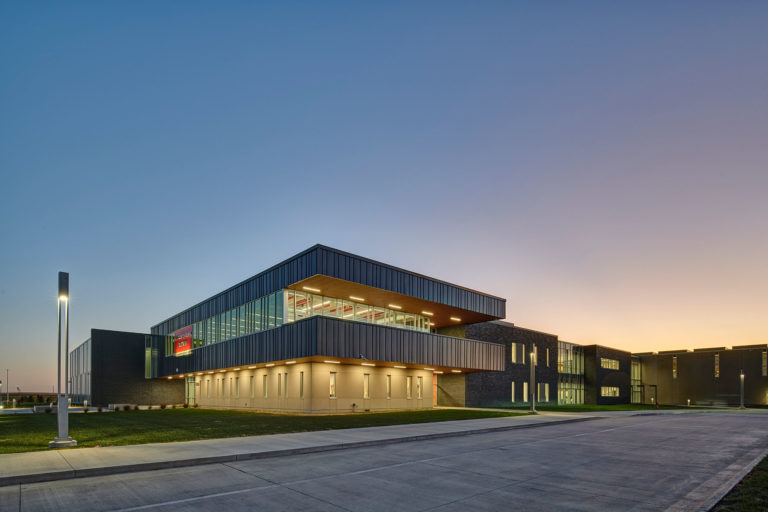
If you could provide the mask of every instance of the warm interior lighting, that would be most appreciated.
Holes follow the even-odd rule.
[[[208,374],[213,374],[214,372],[213,371],[209,371]]]
[[[307,291],[308,291],[316,293],[321,293],[321,290],[319,289],[306,286],[303,286],[302,288]]]
[[[434,371],[435,374],[442,374],[445,372],[441,371]]]
[[[395,365],[394,368],[398,368],[403,369],[408,368],[405,366]]]
[[[436,324],[434,322],[430,321],[427,323],[431,326],[435,326]]]
[[[234,368],[233,371],[240,371],[240,368]]]
[[[67,301],[68,299],[69,298],[65,295],[61,295],[60,297],[59,295],[59,301]]]
[[[173,378],[174,377],[170,376],[166,378],[170,379],[169,380]]]
[[[424,315],[429,316],[431,316],[430,317],[434,315],[434,313],[429,311],[422,311],[421,313]]]
[[[367,363],[363,362],[365,363],[361,363],[361,365],[366,366],[372,366],[370,367],[377,366],[373,363]]]
[[[269,363],[264,366],[268,367],[272,367],[276,365],[273,363]]]
[[[291,365],[296,363],[296,361],[288,361],[284,364],[289,365]]]
[[[254,366],[249,366],[248,369],[255,369],[258,367]]]
[[[365,299],[360,297],[353,296],[349,296],[350,301],[351,300],[358,301],[362,302],[366,300]]]
[[[450,320],[459,322],[460,320],[461,322],[461,318],[452,316],[451,315]]]
[[[434,369],[432,368],[424,368],[424,370],[430,371],[434,371]]]
[[[340,361],[325,360],[324,363],[333,364],[341,364]]]
[[[199,376],[204,374],[201,372],[196,374]]]
[[[451,370],[452,373],[461,373],[461,370]]]
[[[388,304],[388,307],[393,309],[400,310],[402,309],[402,307],[398,305],[390,304]]]
[[[220,373],[224,373],[227,371],[225,370],[220,370]]]

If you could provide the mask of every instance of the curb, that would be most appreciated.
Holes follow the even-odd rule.
[[[700,512],[709,512],[734,488],[768,455],[768,449],[764,449],[759,455],[725,483],[721,486],[705,501],[701,505],[699,509]]]
[[[4,477],[0,477],[0,487],[13,485],[46,482],[79,478],[185,467],[196,465],[212,464],[270,458],[374,446],[461,436],[558,425],[602,419],[598,417],[586,417],[549,421],[551,422],[519,425],[508,425],[497,427],[490,427],[461,431],[414,435],[387,439],[342,443],[268,451],[248,452],[238,454],[144,463],[50,472]]]

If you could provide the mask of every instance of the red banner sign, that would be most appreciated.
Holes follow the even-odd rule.
[[[187,355],[191,353],[193,347],[192,326],[188,326],[174,332],[174,355],[177,356]]]

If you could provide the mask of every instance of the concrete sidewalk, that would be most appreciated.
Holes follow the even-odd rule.
[[[0,487],[10,485],[188,466],[200,464],[228,462],[343,449],[349,448],[517,429],[591,420],[599,418],[598,414],[545,413],[537,415],[493,418],[320,431],[180,442],[108,447],[65,449],[0,455]]]

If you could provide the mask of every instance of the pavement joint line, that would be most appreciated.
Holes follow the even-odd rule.
[[[375,446],[487,433],[558,425],[604,419],[598,416],[568,418],[551,421],[460,430],[411,435],[374,440],[343,442],[323,445],[233,454],[139,463],[59,471],[0,477],[0,487],[18,484],[25,484],[136,472],[185,467],[204,464],[212,464],[324,452],[371,446]]]
[[[758,464],[768,455],[768,447],[759,453],[750,463],[746,465],[717,489],[703,502],[701,504],[698,510],[701,512],[708,512],[713,509],[722,498],[726,495]]]

